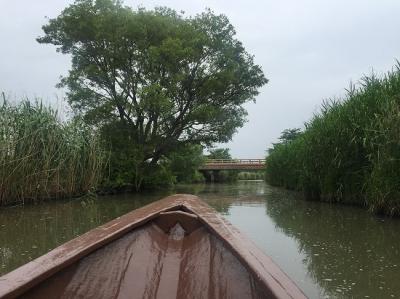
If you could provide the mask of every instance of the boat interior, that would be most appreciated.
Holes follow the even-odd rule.
[[[195,214],[181,206],[168,211],[162,212],[137,227],[90,253],[38,284],[22,295],[22,298],[161,298],[269,298],[263,287],[229,247],[227,243],[216,234]]]

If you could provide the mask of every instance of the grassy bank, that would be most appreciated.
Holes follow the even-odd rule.
[[[104,154],[102,155],[97,138],[92,132],[79,121],[60,122],[55,111],[38,103],[34,104],[24,101],[17,105],[10,105],[3,96],[0,103],[0,205],[4,205],[41,199],[69,197],[83,194],[96,187],[101,175]]]
[[[267,159],[266,179],[271,184],[301,191],[309,198],[333,202],[354,203],[367,206],[372,212],[380,212],[391,215],[400,215],[400,69],[398,65],[394,70],[379,78],[373,75],[363,78],[358,88],[351,88],[344,99],[327,101],[322,106],[321,111],[317,114],[306,124],[304,132],[291,139],[283,139],[270,150]]]

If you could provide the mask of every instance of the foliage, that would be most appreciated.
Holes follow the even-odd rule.
[[[146,171],[179,147],[186,144],[199,144],[209,146],[215,142],[229,141],[237,128],[244,124],[246,112],[241,105],[253,99],[258,93],[257,89],[267,82],[260,67],[254,64],[253,57],[246,52],[242,44],[235,37],[235,30],[224,15],[215,15],[209,10],[193,17],[187,17],[168,8],[158,8],[154,10],[132,9],[122,5],[121,1],[103,0],[78,0],[43,27],[44,35],[37,41],[58,46],[58,51],[72,56],[72,67],[68,76],[62,79],[60,86],[67,87],[69,102],[76,111],[82,114],[87,122],[98,126],[113,125],[119,120],[126,129],[126,142],[130,141],[135,149],[139,144],[142,158],[140,169]],[[137,175],[139,182],[144,178]]]
[[[242,171],[238,173],[238,175],[237,179],[240,180],[264,180],[265,176],[264,173],[265,175],[264,171]]]
[[[207,157],[209,159],[232,159],[232,157],[230,153],[228,148],[220,148],[216,149],[212,149]]]
[[[144,176],[143,181],[143,188],[150,189],[159,189],[167,187],[171,187],[176,182],[176,178],[174,174],[171,169],[169,161],[163,158],[158,164],[150,166],[151,167],[146,168],[147,171]]]
[[[280,143],[285,143],[290,142],[294,140],[301,135],[301,129],[299,128],[296,128],[292,129],[287,129],[282,132],[280,138],[279,136],[279,140],[282,142]]]
[[[204,163],[205,159],[203,155],[203,148],[198,145],[186,145],[169,154],[170,166],[173,174],[175,175],[178,182],[186,183],[203,182],[204,178],[202,174],[198,171],[200,166]]]
[[[400,83],[400,65],[393,70],[380,78],[374,75],[363,78],[359,88],[351,87],[348,91],[346,98],[341,101],[329,101],[324,103],[320,113],[314,116],[312,120],[306,124],[306,130],[291,142],[283,142],[274,146],[267,159],[266,177],[271,184],[304,191],[308,197],[329,201],[346,202],[356,203],[367,206],[371,211],[389,214],[400,214]]]
[[[139,145],[131,143],[130,130],[122,122],[117,121],[115,122],[104,125],[101,129],[101,133],[102,147],[110,154],[108,167],[102,183],[102,188],[106,191],[113,190],[115,191],[129,189],[137,189],[142,183],[143,175],[137,175],[140,171],[139,167],[142,167],[143,154]]]
[[[58,121],[56,111],[39,103],[34,104],[24,101],[15,106],[10,105],[3,95],[3,102],[0,107],[0,204],[6,204],[50,198],[68,197],[81,195],[95,189],[100,179],[105,159],[104,153],[101,149],[98,138],[91,130],[78,119],[65,123]]]
[[[213,176],[215,182],[233,182],[237,180],[238,178],[238,174],[239,172],[235,170],[221,170],[217,171],[214,171]],[[230,153],[228,148],[218,148],[216,149],[211,149],[209,155],[207,155],[208,160],[209,159],[232,159],[232,157]],[[211,173],[207,171],[205,174],[207,180],[211,180]]]
[[[104,192],[112,192],[138,190],[141,188],[157,188],[168,187],[174,183],[176,174],[173,171],[171,164],[167,158],[160,159],[157,164],[150,164],[148,160],[143,163],[143,146],[135,143],[128,127],[123,123],[118,121],[105,125],[101,128],[102,144],[103,148],[110,153],[109,164],[108,168],[101,186]]]
[[[297,164],[302,162],[302,157],[297,155],[302,151],[297,148],[302,145],[301,141],[301,133],[296,129],[290,129],[282,132],[280,138],[281,142],[272,145],[274,146],[268,150],[269,155],[266,161],[267,165],[265,178],[271,185],[282,186],[289,189],[298,189],[299,182],[298,181],[301,176],[301,172],[298,171],[302,166]],[[294,130],[300,133],[294,138],[288,138],[287,133]]]
[[[202,153],[202,147],[198,145],[185,145],[178,148],[167,157],[162,159],[156,164],[152,166],[143,167],[143,152],[141,146],[128,139],[130,135],[131,131],[120,122],[103,126],[102,133],[103,146],[110,152],[110,160],[106,176],[102,187],[107,191],[113,190],[114,191],[132,189],[138,190],[140,186],[144,188],[164,187],[169,186],[176,181],[188,183],[204,181],[204,177],[198,171],[199,166],[204,162],[204,157]]]

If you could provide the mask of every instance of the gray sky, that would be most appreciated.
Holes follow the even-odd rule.
[[[279,137],[280,132],[287,128],[300,127],[317,111],[319,106],[324,99],[341,96],[351,80],[355,82],[373,69],[378,73],[386,72],[396,63],[395,58],[400,59],[400,37],[398,31],[400,27],[400,0],[248,0],[244,1],[206,0],[178,0],[138,1],[126,0],[125,4],[132,6],[140,5],[150,8],[157,6],[166,6],[192,14],[198,13],[209,7],[217,13],[225,13],[236,28],[238,38],[243,42],[248,52],[255,55],[256,64],[260,64],[270,82],[261,91],[256,104],[247,104],[248,122],[233,138],[233,142],[222,146],[231,148],[232,156],[244,158],[260,158],[264,156],[266,148]],[[46,21],[45,16],[56,17],[63,8],[74,1],[60,0],[0,0],[0,90],[14,96],[42,97],[48,101],[57,102],[56,98],[64,95],[54,87],[60,76],[69,69],[69,57],[56,53],[54,46],[38,44],[34,39],[41,34],[41,27]]]

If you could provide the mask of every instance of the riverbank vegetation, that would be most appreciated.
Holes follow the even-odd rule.
[[[58,86],[66,89],[66,99],[73,113],[70,121],[64,122],[58,121],[56,112],[40,103],[33,105],[25,101],[13,107],[4,101],[1,114],[1,136],[0,205],[19,201],[76,196],[92,190],[104,193],[167,187],[177,182],[204,182],[204,176],[198,172],[199,165],[204,162],[203,149],[229,141],[238,128],[245,123],[247,114],[243,104],[254,100],[260,87],[268,82],[251,54],[247,53],[226,16],[215,14],[209,10],[194,16],[188,16],[165,7],[148,10],[141,8],[134,10],[115,0],[77,0],[43,26],[43,35],[37,39],[38,43],[55,45],[60,53],[70,55],[72,60],[71,69]],[[223,174],[228,179],[233,179],[231,174]]]
[[[297,130],[285,131],[279,142],[270,149],[267,158],[266,179],[271,184],[304,192],[307,198],[333,202],[351,203],[367,206],[371,211],[393,215],[400,215],[400,64],[395,69],[380,77],[373,75],[363,78],[357,87],[352,86],[343,99],[326,101],[322,106],[321,111],[305,124],[305,129],[302,133]]]
[[[62,122],[58,119],[56,111],[37,102],[33,103],[23,101],[16,105],[12,105],[3,97],[0,106],[0,205],[51,198],[73,197],[84,194],[97,187],[102,175],[102,168],[106,158],[101,148],[98,136],[92,133],[91,129],[78,119],[67,122]]]
[[[57,112],[50,107],[43,104],[38,100],[32,102],[24,100],[12,105],[3,95],[0,110],[0,205],[9,205],[42,200],[81,196],[90,193],[117,193],[127,191],[136,191],[135,185],[135,165],[137,165],[137,156],[142,154],[135,149],[128,147],[119,134],[123,128],[105,127],[101,129],[90,127],[77,116],[68,121],[61,121]],[[209,156],[204,155],[202,146],[189,144],[177,148],[167,156],[165,156],[143,177],[142,188],[151,189],[167,188],[177,183],[196,183],[205,182],[206,178],[198,169]],[[228,149],[216,149],[211,151],[215,156],[231,157]],[[224,172],[221,178],[225,181],[232,181],[237,179],[237,173]],[[113,133],[104,131],[109,128]]]
[[[259,88],[268,82],[261,69],[236,37],[236,33],[226,16],[214,14],[211,10],[189,17],[165,7],[148,10],[141,8],[134,10],[115,0],[79,0],[64,9],[60,15],[43,26],[44,35],[37,39],[39,43],[55,45],[60,53],[71,55],[73,63],[68,75],[61,80],[60,86],[67,88],[67,99],[76,114],[81,116],[89,124],[99,128],[105,141],[112,148],[110,174],[117,179],[110,184],[132,184],[136,190],[168,182],[171,177],[166,164],[178,149],[184,151],[187,146],[208,146],[229,141],[238,128],[245,123],[246,112],[242,105],[255,99]]]

